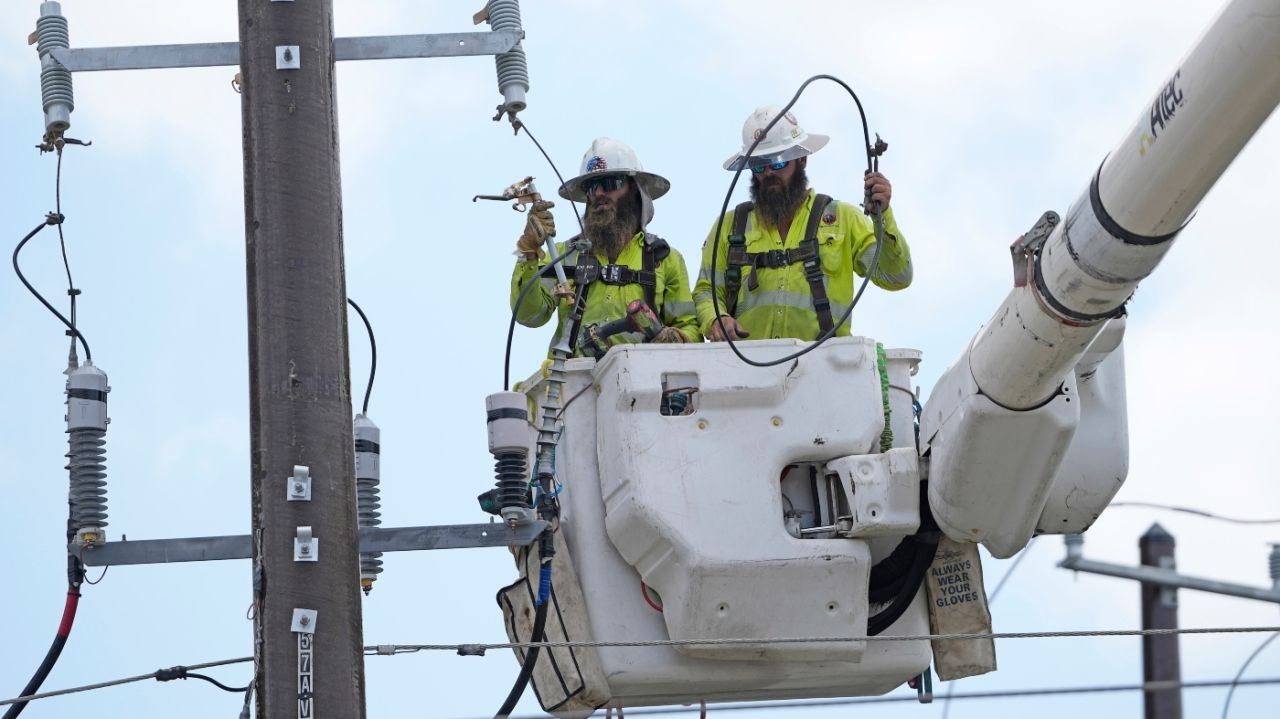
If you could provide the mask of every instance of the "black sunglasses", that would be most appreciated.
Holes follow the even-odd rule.
[[[620,189],[626,185],[627,177],[620,175],[614,175],[596,178],[592,178],[584,181],[581,186],[585,195],[590,198],[598,191],[611,192]]]

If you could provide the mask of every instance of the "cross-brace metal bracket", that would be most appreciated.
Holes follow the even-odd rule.
[[[238,66],[240,62],[239,42],[85,48],[58,48],[51,51],[52,58],[68,70],[74,72],[225,66]],[[334,39],[334,60],[339,61],[489,55],[501,54],[512,50],[523,38],[523,32],[506,30],[500,31],[338,38]]]
[[[538,520],[510,528],[506,524],[489,523],[389,528],[363,528],[359,530],[360,552],[386,552],[483,547],[501,547],[524,546],[533,541],[547,526],[547,522]],[[246,559],[252,557],[252,543],[249,535],[225,536],[108,542],[82,551],[78,544],[69,545],[69,552],[82,556],[88,567],[238,559]]]

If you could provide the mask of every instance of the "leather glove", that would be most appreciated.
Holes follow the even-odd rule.
[[[684,343],[688,340],[681,331],[673,327],[663,327],[651,341],[653,343]]]
[[[527,216],[524,230],[517,243],[517,251],[526,257],[535,256],[540,258],[545,254],[543,248],[547,236],[555,236],[555,222],[550,210],[554,206],[553,202],[540,200],[535,202]]]

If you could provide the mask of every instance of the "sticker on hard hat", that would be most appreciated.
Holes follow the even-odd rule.
[[[764,137],[765,133],[764,128],[757,128],[753,133],[753,140],[759,140]]]
[[[608,166],[606,161],[602,156],[597,155],[590,158],[586,164],[586,168],[587,172],[595,172],[607,170]]]
[[[797,119],[793,116],[791,112],[788,112],[783,115],[787,120],[789,122],[793,125],[798,125]]]

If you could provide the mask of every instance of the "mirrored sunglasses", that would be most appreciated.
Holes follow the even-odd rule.
[[[785,168],[790,162],[790,160],[775,162],[769,164],[753,165],[750,167],[752,173],[757,175],[762,174],[768,169],[775,171],[779,171]]]

